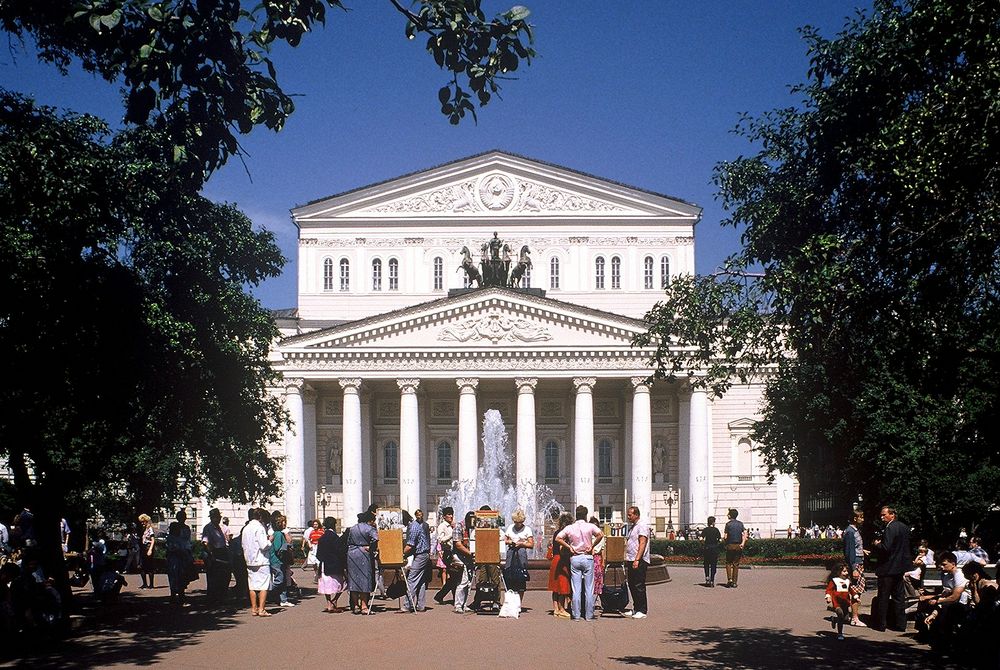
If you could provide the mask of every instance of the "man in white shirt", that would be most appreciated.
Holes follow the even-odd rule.
[[[627,579],[629,587],[633,600],[633,619],[643,619],[647,617],[648,611],[648,605],[646,591],[646,575],[650,560],[650,530],[647,524],[640,521],[640,511],[636,506],[630,506],[626,512],[626,517],[631,529],[626,542],[626,557]]]

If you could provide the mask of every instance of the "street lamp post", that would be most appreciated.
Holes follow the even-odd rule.
[[[677,500],[677,493],[674,489],[672,483],[668,483],[668,489],[663,494],[663,499],[668,508],[668,533],[672,533],[674,529],[672,521],[672,509]]]
[[[321,507],[322,511],[322,517],[326,519],[326,506],[332,504],[333,500],[333,492],[327,492],[326,486],[325,484],[321,486],[320,491],[315,492],[315,500],[317,505]]]

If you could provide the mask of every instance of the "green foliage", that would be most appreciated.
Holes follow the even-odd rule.
[[[42,59],[65,69],[73,59],[79,59],[84,69],[124,86],[126,122],[151,126],[163,133],[175,159],[195,174],[209,174],[240,151],[237,137],[260,125],[279,131],[294,108],[293,99],[280,87],[270,53],[277,43],[297,46],[305,35],[326,20],[327,9],[346,9],[340,0],[266,0],[260,3],[237,0],[46,0],[1,0],[0,23],[9,33],[34,37]],[[470,111],[474,117],[475,104],[484,107],[499,90],[498,81],[534,55],[527,10],[518,5],[487,22],[478,0],[422,0],[414,13],[392,0],[392,4],[407,17],[407,36],[428,35],[427,49],[439,65],[453,73],[446,100],[442,100],[442,112],[456,125]]]
[[[768,538],[748,541],[744,549],[744,556],[768,558],[841,555],[843,551],[843,540],[834,539],[778,538]],[[654,539],[651,546],[651,551],[656,554],[673,556],[702,557],[704,553],[704,543],[699,540],[676,540]]]
[[[247,501],[277,493],[275,465],[265,449],[282,435],[284,415],[268,388],[276,379],[266,356],[276,330],[269,313],[243,289],[280,272],[283,260],[270,232],[254,230],[250,221],[232,206],[211,203],[176,175],[171,154],[161,135],[142,128],[110,138],[104,123],[90,116],[60,116],[16,95],[0,91],[0,265],[0,347],[7,352],[10,381],[0,391],[0,456],[10,462],[21,499],[35,509],[60,509],[66,499],[116,514],[124,503],[149,509],[198,495]]]
[[[729,217],[724,223],[742,231],[743,249],[729,260],[723,275],[678,281],[648,317],[651,333],[638,341],[657,345],[657,373],[669,377],[696,370],[695,382],[722,394],[733,381],[757,377],[766,380],[765,409],[754,435],[771,470],[798,473],[805,490],[832,489],[852,500],[859,492],[869,504],[893,503],[926,533],[976,522],[1000,496],[1000,448],[992,417],[998,414],[1000,363],[1000,236],[997,232],[1000,137],[1000,5],[981,1],[881,0],[869,16],[858,16],[832,41],[804,28],[811,60],[808,82],[793,89],[801,103],[741,123],[739,129],[760,151],[717,166],[716,180]]]

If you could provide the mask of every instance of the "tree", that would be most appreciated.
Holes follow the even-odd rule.
[[[997,228],[1000,139],[1000,11],[994,2],[929,0],[879,0],[869,16],[859,15],[832,41],[809,28],[803,30],[811,60],[808,82],[793,89],[801,104],[741,122],[738,131],[760,147],[758,153],[719,165],[714,176],[729,216],[723,223],[742,230],[742,248],[717,275],[678,280],[646,318],[651,330],[637,343],[657,345],[656,375],[671,377],[700,370],[695,382],[723,394],[732,383],[758,376],[766,380],[763,414],[754,435],[771,471],[795,473],[815,492],[822,481],[848,501],[861,492],[868,504],[895,503],[905,517],[933,535],[981,519],[1000,496],[1000,449],[992,422],[997,413],[1000,367],[1000,233]]]
[[[269,313],[243,289],[279,272],[283,261],[270,232],[254,230],[251,222],[232,206],[216,204],[194,194],[189,183],[170,177],[175,168],[170,149],[154,131],[138,129],[111,138],[106,125],[93,117],[58,114],[6,91],[0,95],[0,259],[0,344],[7,353],[8,382],[0,391],[0,451],[11,466],[20,501],[35,511],[37,527],[53,534],[65,509],[106,508],[113,501],[147,509],[205,494],[244,502],[277,494],[275,465],[266,448],[282,434],[284,415],[267,387],[277,381],[266,357],[276,330]]]
[[[295,108],[291,97],[282,90],[269,51],[280,41],[295,47],[316,25],[325,23],[327,9],[345,9],[341,0],[268,0],[262,3],[227,0],[0,0],[0,23],[9,34],[33,36],[39,48],[39,57],[65,70],[73,58],[79,59],[84,69],[112,81],[121,81],[126,91],[124,119],[131,124],[149,125],[162,132],[172,145],[175,161],[209,174],[241,150],[237,138],[259,125],[278,131]],[[479,0],[421,0],[414,12],[391,0],[392,5],[407,18],[406,36],[426,35],[427,49],[440,67],[449,71],[452,80],[438,91],[442,112],[455,125],[478,105],[485,106],[500,89],[500,82],[535,55],[528,9],[517,5],[487,21]]]

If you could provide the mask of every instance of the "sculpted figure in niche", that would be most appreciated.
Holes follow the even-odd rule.
[[[332,474],[337,475],[342,474],[343,458],[341,445],[339,441],[334,440],[331,447],[330,452],[329,468]]]
[[[663,481],[665,462],[665,448],[662,439],[657,439],[652,452],[652,460],[653,474],[657,481]]]

